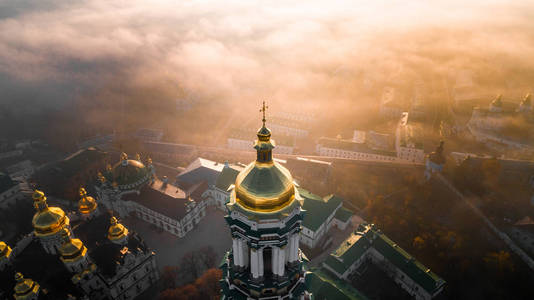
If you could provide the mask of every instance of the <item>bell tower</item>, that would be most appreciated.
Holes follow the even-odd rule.
[[[222,299],[304,299],[307,294],[304,282],[304,274],[299,246],[299,235],[304,212],[301,208],[301,200],[290,173],[287,169],[272,159],[272,151],[275,142],[270,140],[271,132],[265,125],[265,111],[266,107],[264,102],[262,107],[263,125],[258,131],[254,148],[257,152],[257,159],[238,174],[227,207],[228,214],[225,218],[232,231],[232,249],[227,253],[223,264]]]

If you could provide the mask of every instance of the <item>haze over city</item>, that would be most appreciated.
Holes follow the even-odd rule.
[[[204,1],[0,0],[0,271],[0,297],[20,299],[168,299],[271,299],[470,299],[529,299],[534,266],[534,87],[534,1],[343,1],[237,1]]]

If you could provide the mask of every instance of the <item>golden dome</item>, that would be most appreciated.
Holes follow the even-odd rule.
[[[39,292],[39,284],[30,279],[25,279],[21,273],[16,273],[15,276],[16,284],[14,288],[14,290],[15,294],[13,295],[15,299],[29,299],[38,294]]]
[[[66,229],[62,229],[62,236],[65,242],[61,246],[59,250],[61,257],[62,262],[69,262],[76,261],[85,256],[87,252],[87,249],[81,241],[80,239],[72,239],[70,236],[70,232]]]
[[[9,259],[9,258],[11,254],[12,250],[5,242],[1,241],[0,242],[0,261],[2,261],[4,259]]]
[[[89,214],[94,211],[97,207],[97,203],[93,197],[87,195],[87,193],[85,189],[81,187],[79,191],[81,198],[78,203],[78,208],[80,213],[85,214]]]
[[[112,241],[116,241],[120,240],[124,238],[128,235],[128,230],[126,227],[119,223],[115,217],[112,217],[110,221],[111,225],[108,231],[108,239]]]
[[[273,212],[284,208],[291,204],[295,199],[295,188],[291,174],[287,169],[278,163],[272,160],[272,149],[276,146],[270,141],[271,132],[265,125],[265,111],[266,107],[264,102],[262,110],[264,114],[262,121],[264,125],[257,131],[257,139],[254,147],[257,152],[257,157],[256,161],[251,163],[243,170],[238,174],[235,184],[235,201],[244,208],[256,212]]]
[[[106,180],[114,183],[116,182],[118,187],[125,186],[127,188],[131,188],[131,186],[137,186],[146,182],[149,178],[149,171],[141,161],[133,159],[128,159],[128,155],[126,153],[122,153],[120,157],[120,161],[118,162],[112,167],[107,168],[105,174],[103,174]]]
[[[35,232],[36,236],[43,236],[55,234],[70,223],[69,219],[61,208],[57,207],[48,207],[44,193],[41,191],[35,190],[32,196],[34,201],[34,205],[37,211],[34,216],[32,222]]]

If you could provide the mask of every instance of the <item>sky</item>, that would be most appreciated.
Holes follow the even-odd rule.
[[[366,77],[377,81],[406,81],[436,75],[449,76],[460,69],[471,69],[483,75],[488,83],[503,82],[495,89],[517,85],[518,94],[530,88],[524,81],[534,74],[534,2],[493,0],[477,1],[360,1],[356,0],[220,1],[211,0],[193,1],[118,1],[0,0],[0,91],[0,104],[13,109],[36,110],[48,107],[58,110],[84,102],[105,106],[122,101],[144,101],[157,106],[159,102],[171,101],[185,92],[238,104],[255,103],[264,98],[299,107],[304,103],[316,108],[332,101],[348,104],[358,104],[357,82]]]

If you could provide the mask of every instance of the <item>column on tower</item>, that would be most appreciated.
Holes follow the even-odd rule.
[[[255,278],[259,278],[259,271],[258,252],[260,252],[256,249],[252,248],[250,249],[251,261],[251,269],[252,277]]]
[[[298,258],[298,238],[299,238],[297,233],[291,235],[289,239],[290,240],[289,245],[290,243],[289,257],[289,261],[290,263],[296,261]]]
[[[261,249],[258,249],[258,262],[259,266],[258,270],[259,272],[259,276],[262,277],[264,276],[264,271],[263,254],[263,248],[259,248]]]
[[[249,250],[246,239],[245,241],[244,239],[241,240],[242,244],[242,266],[246,268],[249,266]]]
[[[279,276],[283,276],[285,272],[285,247],[287,246],[281,246],[283,247],[279,248],[278,267],[278,274]]]
[[[239,255],[238,238],[235,238],[235,236],[232,240],[232,244],[233,256],[234,264],[235,266],[239,266]]]
[[[241,268],[242,267],[244,266],[243,247],[243,239],[238,239],[238,243],[239,259],[238,264]]]
[[[280,275],[278,274],[279,266],[279,260],[278,262],[280,249],[281,248],[274,246],[272,248],[272,261],[271,259],[272,267],[272,271],[274,275]]]

